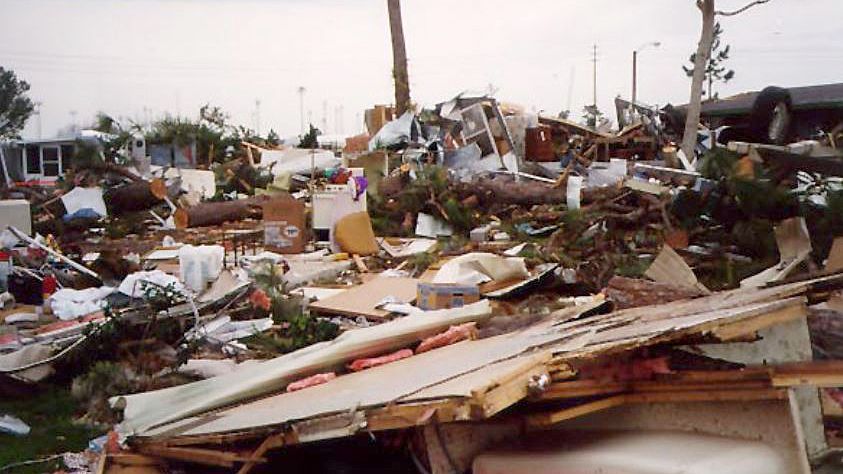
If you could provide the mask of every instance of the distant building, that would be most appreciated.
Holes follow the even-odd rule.
[[[151,159],[152,165],[167,167],[172,167],[186,169],[191,169],[196,167],[197,146],[195,141],[191,141],[188,145],[168,144],[147,144],[147,151]]]
[[[16,140],[0,143],[0,155],[3,159],[3,178],[8,182],[43,182],[48,183],[56,180],[72,167],[72,162],[78,148],[78,140],[86,138],[80,137],[30,140]],[[91,138],[93,143],[98,143],[97,138]]]
[[[77,136],[60,138],[12,140],[0,143],[0,178],[8,183],[50,184],[61,177],[72,168],[74,159],[81,144],[88,144],[101,149],[103,142],[109,135],[91,130],[82,130]],[[147,145],[141,137],[140,140],[135,139],[123,152],[126,156],[136,160],[135,153],[149,156],[153,165],[186,169],[196,168],[196,141],[183,146],[172,144],[157,144]]]

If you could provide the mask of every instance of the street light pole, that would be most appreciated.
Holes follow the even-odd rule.
[[[632,88],[632,103],[633,107],[636,103],[637,95],[637,59],[638,51],[634,49],[633,53],[633,57]]]
[[[299,96],[300,114],[300,134],[304,136],[305,130],[305,126],[304,103],[304,95],[306,91],[305,86],[300,86],[297,90]]]
[[[660,47],[661,43],[657,41],[646,43],[644,45],[640,46],[633,51],[632,78],[632,105],[635,106],[637,99],[637,57],[639,52],[645,49],[650,46],[656,47]]]

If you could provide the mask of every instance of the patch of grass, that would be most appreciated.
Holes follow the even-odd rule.
[[[22,437],[0,434],[0,467],[13,463],[66,452],[77,452],[86,448],[90,440],[103,434],[93,429],[73,423],[74,416],[79,408],[67,388],[55,386],[45,386],[35,395],[15,398],[5,397],[0,400],[0,414],[9,414],[20,418],[32,428],[29,435]],[[60,467],[61,461],[57,460],[47,463],[24,467],[7,471],[13,473],[33,473],[52,472]]]

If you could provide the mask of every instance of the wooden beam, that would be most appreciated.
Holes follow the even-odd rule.
[[[458,399],[447,399],[421,403],[392,405],[385,407],[369,410],[367,414],[367,431],[380,431],[405,428],[415,426],[422,426],[433,420],[442,423],[469,419],[469,409]]]
[[[541,400],[558,400],[598,396],[604,396],[616,394],[629,391],[631,384],[624,382],[604,382],[593,380],[579,380],[575,381],[555,383],[538,398]]]
[[[694,391],[657,392],[621,394],[547,413],[541,413],[527,416],[526,427],[534,429],[539,429],[554,425],[561,422],[611,408],[627,404],[714,402],[739,401],[783,400],[788,398],[787,391],[783,389],[765,388],[763,389],[729,390]]]
[[[560,422],[576,418],[607,409],[625,404],[628,395],[617,395],[614,396],[548,413],[541,413],[527,416],[526,421],[527,428],[538,429],[554,425]]]
[[[253,453],[251,457],[254,459],[261,459],[268,451],[286,445],[287,437],[284,432],[267,437]],[[258,463],[255,461],[247,461],[236,474],[248,474]]]
[[[747,335],[769,327],[807,317],[807,306],[803,303],[778,309],[762,316],[749,318],[733,323],[722,325],[712,330],[711,333],[721,341],[729,341],[741,338]]]
[[[843,361],[814,361],[812,362],[803,362],[778,366],[772,368],[773,373],[772,382],[775,387],[791,387],[805,385],[822,388],[835,388],[843,386]]]
[[[537,380],[545,376],[549,382],[549,375],[543,364],[540,363],[529,370],[521,373],[510,379],[502,382],[495,388],[484,394],[475,394],[473,404],[476,409],[471,411],[473,419],[486,419],[491,417],[503,410],[528,397],[530,390],[529,386],[532,380]]]
[[[750,401],[773,400],[783,400],[787,399],[787,391],[782,389],[765,388],[765,389],[731,390],[719,390],[695,392],[691,391],[640,393],[630,394],[626,396],[626,403],[680,403],[701,402]]]
[[[167,459],[205,465],[232,468],[235,463],[244,462],[266,462],[266,459],[260,458],[246,457],[233,452],[194,448],[185,448],[167,447],[147,445],[142,445],[137,448],[140,453]]]

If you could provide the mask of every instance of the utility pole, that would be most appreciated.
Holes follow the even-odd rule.
[[[328,102],[323,100],[322,105],[322,133],[323,133],[327,134],[328,128],[328,117],[327,119],[328,111]]]
[[[69,113],[71,117],[72,121],[72,127],[74,135],[78,134],[79,130],[78,131],[78,126],[76,118],[78,113],[76,110],[70,110]]]
[[[256,135],[259,136],[261,135],[261,124],[260,109],[261,103],[260,99],[255,99],[255,125]]]
[[[35,108],[35,114],[37,118],[37,123],[36,121],[37,129],[37,138],[40,139],[42,138],[42,120],[41,107],[43,103],[40,101],[34,102]]]
[[[635,106],[637,97],[637,61],[638,51],[634,49],[633,54],[633,71],[632,78],[633,82],[632,87],[632,100],[631,102],[633,106]]]
[[[653,47],[657,48],[662,44],[658,41],[654,41],[652,42],[646,43],[637,48],[633,52],[633,65],[632,78],[633,82],[632,87],[632,100],[631,102],[633,106],[637,103],[637,63],[638,53],[642,51],[648,47]]]
[[[299,86],[297,90],[299,96],[300,108],[300,134],[304,136],[305,130],[305,126],[304,103],[304,95],[306,91],[305,87]]]
[[[595,128],[597,125],[598,110],[597,105],[597,74],[598,52],[597,44],[594,44],[592,50],[593,76],[593,99],[590,112],[590,117],[588,120],[588,125]]]
[[[399,117],[410,108],[410,98],[409,79],[407,65],[407,61],[400,4],[400,0],[387,0],[393,53],[393,74],[395,85],[396,112]]]
[[[593,53],[592,57],[593,67],[593,102],[592,104],[596,111],[597,105],[597,71],[598,55],[598,51],[597,44],[593,44]]]

